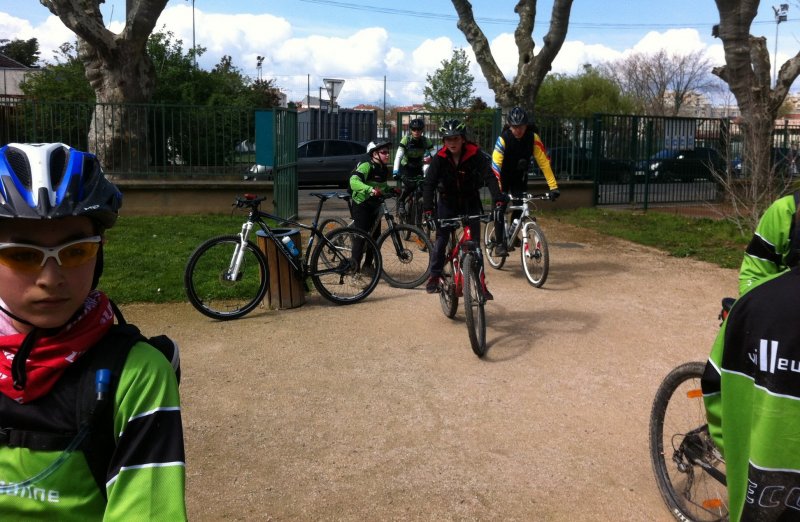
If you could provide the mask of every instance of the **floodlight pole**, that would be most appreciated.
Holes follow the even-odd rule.
[[[780,4],[779,9],[773,6],[773,10],[775,15],[776,28],[775,45],[775,50],[773,58],[774,63],[773,66],[773,86],[777,86],[777,64],[778,60],[777,56],[778,48],[778,31],[780,23],[787,21],[789,4]]]

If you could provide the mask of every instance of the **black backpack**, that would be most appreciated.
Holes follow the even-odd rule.
[[[136,326],[127,323],[113,301],[111,305],[118,322],[114,324],[102,339],[79,359],[62,378],[62,386],[73,386],[77,388],[76,408],[74,415],[73,429],[65,432],[43,432],[3,426],[0,418],[0,445],[26,448],[39,451],[63,451],[79,440],[78,450],[83,452],[94,479],[105,497],[107,472],[115,446],[113,423],[114,412],[112,407],[117,386],[128,355],[133,345],[141,341],[149,343],[165,356],[176,372],[176,377],[180,382],[180,363],[177,345],[167,336],[163,335],[146,338]],[[38,408],[35,404],[41,401],[45,403],[40,409],[46,414],[48,408],[64,404],[56,398],[46,396],[28,405],[20,405],[19,408]],[[107,371],[107,386],[103,393],[99,393],[96,377],[101,370]]]

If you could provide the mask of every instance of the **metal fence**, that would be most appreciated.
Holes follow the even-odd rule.
[[[677,118],[598,114],[591,118],[566,118],[536,114],[537,130],[547,148],[555,174],[560,180],[583,180],[594,183],[596,204],[645,206],[656,203],[716,201],[724,195],[712,174],[718,172],[744,178],[749,174],[741,168],[744,149],[741,131],[735,120],[707,118]],[[141,141],[142,150],[127,150],[122,153],[147,160],[135,162],[136,168],[106,165],[108,174],[126,178],[151,179],[243,179],[255,165],[255,108],[160,105],[126,105],[121,112],[116,105],[57,102],[40,102],[0,96],[0,143],[60,141],[90,151],[90,143],[126,142],[123,137],[89,136],[115,127],[97,123],[100,118],[121,113],[133,124],[145,129],[146,139]],[[490,153],[504,122],[499,109],[454,114],[398,112],[392,138],[396,143],[406,133],[410,119],[421,117],[426,123],[426,134],[440,144],[438,128],[445,119],[456,117],[467,123],[468,137]],[[786,158],[790,145],[800,140],[800,126],[785,121],[775,127],[773,143],[773,167],[776,172],[786,173]],[[351,137],[373,134],[376,125],[374,113],[339,118],[336,134],[350,133]],[[310,112],[306,120],[299,114],[281,118],[282,124],[293,121],[298,130],[291,137],[296,142],[314,121]],[[294,146],[283,140],[280,151],[289,165],[294,163],[284,148]],[[532,180],[542,175],[534,165],[530,173]],[[326,121],[318,117],[317,125],[327,129]]]
[[[107,174],[126,178],[183,179],[212,178],[241,178],[255,162],[255,109],[234,107],[210,107],[145,104],[140,105],[126,104],[124,114],[127,119],[122,126],[137,125],[146,130],[146,138],[137,146],[143,150],[124,150],[122,156],[148,158],[143,162],[137,162],[135,167],[122,170],[120,166],[106,165]],[[40,102],[0,97],[0,144],[15,142],[49,142],[60,141],[83,150],[90,150],[89,141],[99,144],[125,140],[118,136],[106,136],[98,135],[113,127],[102,120],[120,113],[118,104],[98,104],[63,102]],[[93,118],[97,124],[92,126]]]

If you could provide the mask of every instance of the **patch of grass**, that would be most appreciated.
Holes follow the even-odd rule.
[[[739,268],[745,247],[751,238],[743,236],[732,222],[705,218],[696,218],[651,211],[646,213],[636,211],[598,208],[587,208],[575,210],[550,212],[548,214],[570,224],[595,230],[601,233],[660,249],[676,257],[689,257],[713,263],[725,268]]]

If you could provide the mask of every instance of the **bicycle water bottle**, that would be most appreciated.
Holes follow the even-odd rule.
[[[289,236],[284,236],[282,239],[283,244],[285,245],[292,255],[292,256],[296,257],[299,256],[299,251],[292,240]]]
[[[512,229],[516,227],[518,225],[519,221],[520,220],[515,218],[512,223]]]

